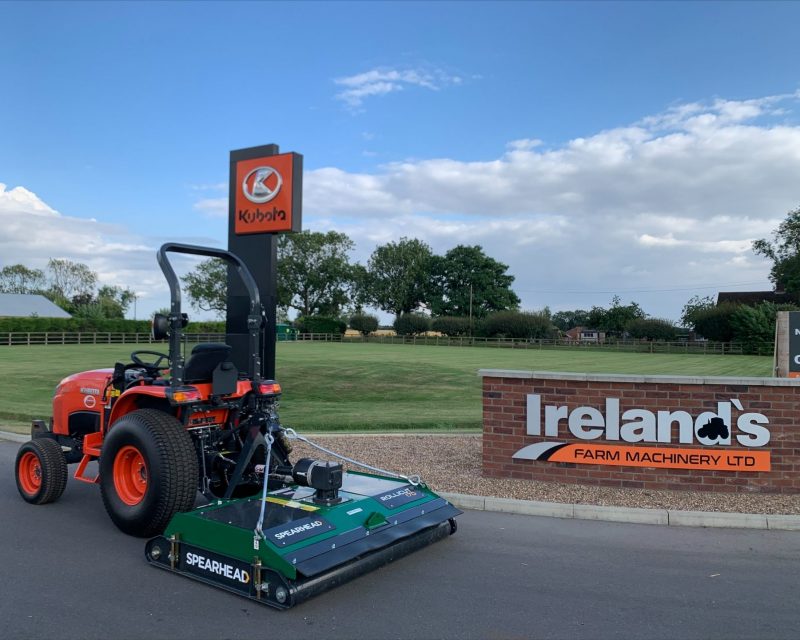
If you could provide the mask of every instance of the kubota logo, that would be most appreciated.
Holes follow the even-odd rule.
[[[273,200],[278,194],[282,186],[283,180],[279,172],[274,168],[267,166],[261,166],[253,169],[246,175],[242,183],[242,190],[245,197],[250,201],[256,204],[262,204]]]

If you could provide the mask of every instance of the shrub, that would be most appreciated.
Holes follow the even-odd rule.
[[[367,314],[356,314],[352,316],[351,315],[349,323],[351,329],[358,331],[364,336],[366,336],[378,329],[378,318],[375,316]]]
[[[706,339],[723,342],[729,342],[733,340],[735,336],[735,330],[732,323],[732,319],[739,307],[738,305],[726,303],[693,312],[693,319],[695,331]]]
[[[347,327],[347,323],[340,319],[327,316],[301,316],[296,319],[295,325],[301,333],[344,334]]]
[[[132,333],[148,333],[150,329],[150,320],[103,319],[87,316],[86,317],[58,318],[26,317],[8,317],[0,318],[0,332],[109,332]]]
[[[465,336],[470,334],[470,319],[465,317],[441,316],[433,319],[431,325],[431,329],[447,336]]]
[[[544,313],[538,313],[511,311],[500,311],[487,316],[480,325],[482,334],[489,337],[528,339],[542,339],[552,337],[556,330],[551,321]]]
[[[421,314],[413,313],[399,315],[394,322],[393,326],[398,335],[404,336],[411,335],[417,335],[422,334],[430,330],[431,324],[430,318]]]
[[[77,316],[70,318],[12,317],[0,317],[0,332],[73,332],[149,333],[151,329],[151,320],[138,320],[98,318],[94,313],[83,316]],[[225,333],[225,325],[223,321],[190,322],[185,331],[189,333]]]
[[[731,325],[734,331],[735,341],[742,344],[743,352],[747,354],[768,355],[773,354],[776,320],[778,311],[797,311],[798,307],[791,305],[777,305],[768,302],[764,302],[754,307],[740,305],[733,314],[731,320]]]
[[[634,338],[638,339],[659,340],[667,341],[674,340],[677,332],[676,328],[672,322],[666,319],[650,318],[639,318],[631,321],[625,326],[625,330]]]

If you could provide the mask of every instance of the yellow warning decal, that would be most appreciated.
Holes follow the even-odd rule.
[[[280,498],[272,496],[268,496],[265,501],[269,502],[279,504],[286,507],[295,508],[311,512],[319,510],[319,507],[314,506],[301,503],[294,500]]]

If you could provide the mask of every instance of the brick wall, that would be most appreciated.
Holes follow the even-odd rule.
[[[799,493],[800,488],[800,384],[795,380],[766,378],[707,378],[573,374],[493,370],[482,370],[483,386],[483,474],[488,477],[561,482],[635,488],[672,489],[731,492]],[[717,412],[718,403],[736,399],[744,408],[732,407],[731,444],[726,446],[679,443],[678,424],[672,424],[670,443],[635,443],[605,440],[605,435],[593,440],[578,439],[567,427],[567,419],[560,420],[557,438],[527,434],[527,394],[539,394],[541,401],[540,420],[546,405],[566,406],[569,412],[579,407],[593,407],[603,412],[607,397],[619,398],[620,415],[628,409],[646,409],[652,411],[686,411],[695,417],[703,412]],[[748,454],[754,451],[769,452],[771,470],[758,472],[625,466],[517,459],[511,457],[526,446],[539,442],[633,446],[642,451],[648,448],[693,450],[700,453],[722,449],[732,454]],[[769,442],[763,447],[743,447],[737,441],[737,416],[749,412],[761,413],[768,419]]]

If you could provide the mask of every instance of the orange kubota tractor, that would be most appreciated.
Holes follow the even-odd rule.
[[[53,401],[53,414],[49,426],[39,419],[32,424],[32,439],[20,448],[16,462],[16,478],[20,495],[30,503],[41,504],[58,500],[67,484],[68,464],[78,463],[74,476],[77,480],[99,484],[105,508],[116,525],[127,534],[148,537],[161,533],[175,513],[192,509],[198,489],[209,499],[253,495],[261,489],[265,471],[265,436],[272,435],[270,471],[289,466],[289,446],[279,426],[276,408],[281,389],[276,382],[259,378],[263,315],[257,284],[241,259],[229,251],[174,243],[163,244],[156,257],[172,291],[170,316],[156,315],[153,321],[153,337],[157,340],[169,339],[169,354],[149,350],[133,351],[130,363],[116,363],[115,367],[72,374],[58,384]],[[196,345],[186,361],[181,351],[186,315],[182,313],[179,281],[167,257],[168,251],[224,259],[238,274],[251,297],[248,316],[249,350],[248,372],[239,372],[229,358],[231,347],[220,343]],[[99,473],[90,473],[87,465],[99,459]]]

